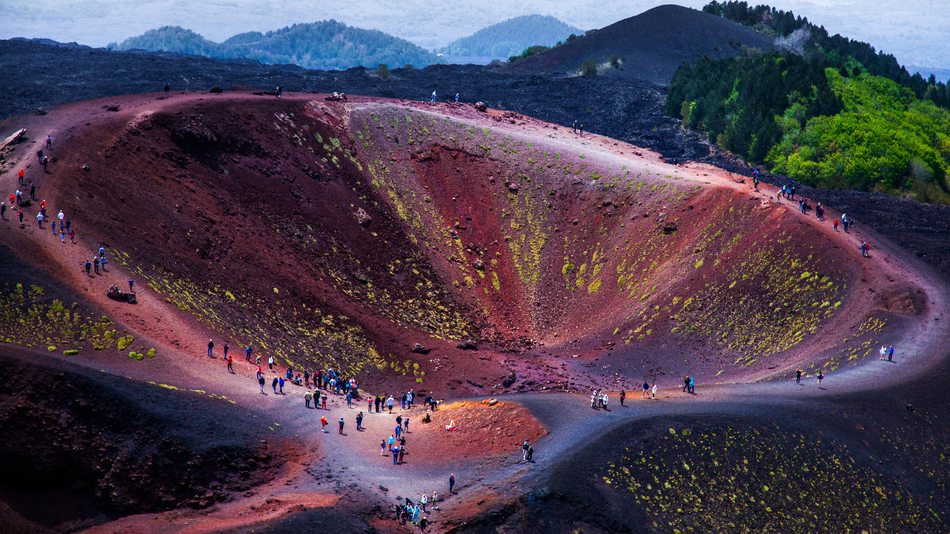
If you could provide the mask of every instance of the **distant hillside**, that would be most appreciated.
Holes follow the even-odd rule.
[[[117,46],[118,50],[142,49],[150,51],[168,51],[217,58],[248,58],[271,64],[294,64],[313,69],[344,69],[358,66],[375,67],[381,63],[394,67],[410,64],[417,67],[423,67],[439,62],[435,55],[409,42],[378,31],[350,27],[334,20],[300,24],[265,33],[249,32],[233,36],[222,43],[215,43],[190,30],[168,26],[149,31],[140,36],[129,38]]]
[[[584,62],[590,60],[597,64],[601,73],[624,77],[642,79],[665,85],[669,83],[680,64],[685,61],[694,62],[704,56],[721,59],[740,55],[746,48],[755,48],[765,51],[773,49],[773,39],[740,24],[696,10],[672,5],[661,6],[595,31],[573,41],[519,61],[506,68],[513,72],[531,73],[552,72],[578,72]],[[611,56],[617,56],[617,68],[609,67]]]
[[[560,41],[564,41],[569,35],[583,33],[580,29],[565,23],[552,16],[528,15],[510,19],[484,28],[467,37],[459,39],[439,51],[448,56],[468,56],[504,58],[519,54],[525,49],[535,45],[552,46]]]

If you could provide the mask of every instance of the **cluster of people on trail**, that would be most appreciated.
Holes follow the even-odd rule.
[[[890,362],[893,361],[894,350],[893,346],[888,346],[882,345],[879,351],[880,360],[885,360]]]
[[[608,396],[606,392],[603,392],[597,389],[592,391],[591,398],[591,408],[598,409],[602,408],[607,411],[609,411],[608,406]]]
[[[652,387],[652,397],[650,396],[651,390],[649,383],[645,381],[642,386],[642,393],[641,398],[648,398],[656,399],[656,394],[658,389],[655,381]]]
[[[694,377],[690,376],[684,377],[683,392],[687,392],[691,394],[695,394],[694,389]]]
[[[394,519],[402,525],[409,523],[416,525],[424,532],[428,526],[429,520],[425,514],[431,514],[432,512],[426,508],[431,503],[431,510],[439,510],[437,503],[443,499],[436,491],[432,491],[431,499],[424,491],[421,495],[418,501],[414,503],[411,499],[407,497],[404,504],[394,504],[392,510],[394,513]]]
[[[572,132],[576,134],[579,134],[580,137],[583,137],[584,127],[584,125],[579,123],[577,120],[574,120],[572,127]]]
[[[840,220],[835,218],[832,222],[833,231],[837,232],[840,225],[846,234],[853,228],[855,223],[853,219],[848,218],[847,214],[842,214]],[[784,197],[791,200],[795,200],[795,186],[782,185],[778,191],[777,198]],[[807,198],[798,198],[799,209],[803,215],[810,209]],[[821,221],[824,221],[825,209],[819,202],[814,209],[816,218]],[[863,257],[869,258],[870,244],[867,240],[861,242],[860,248]],[[753,180],[755,189],[758,190],[758,171],[753,169]]]

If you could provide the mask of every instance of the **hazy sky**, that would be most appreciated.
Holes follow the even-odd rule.
[[[95,46],[104,46],[164,25],[176,25],[191,29],[218,43],[239,32],[274,30],[289,25],[333,18],[352,26],[381,30],[409,40],[428,49],[439,47],[488,25],[524,14],[552,15],[567,23],[586,29],[602,27],[666,2],[650,0],[522,0],[518,2],[491,2],[468,0],[346,0],[340,1],[262,0],[0,0],[0,38],[23,37],[40,37]],[[947,0],[778,0],[772,2],[753,2],[749,4],[764,3],[799,14],[835,33],[871,43],[879,49],[894,54],[902,64],[950,69],[950,11]],[[709,0],[682,0],[679,5],[701,8]]]

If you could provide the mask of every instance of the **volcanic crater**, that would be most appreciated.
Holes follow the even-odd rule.
[[[633,391],[645,382],[675,387],[688,374],[701,384],[769,383],[794,376],[795,370],[862,373],[879,344],[907,338],[930,344],[944,324],[934,321],[946,295],[930,278],[907,276],[907,265],[886,244],[863,258],[858,246],[865,235],[838,233],[762,183],[756,191],[748,179],[701,164],[671,165],[653,152],[513,113],[463,104],[436,104],[356,97],[342,103],[309,93],[271,97],[251,90],[119,97],[69,104],[4,123],[31,133],[11,150],[26,163],[40,147],[35,132],[50,132],[55,140],[50,173],[25,163],[46,205],[69,214],[80,244],[67,244],[35,225],[4,222],[0,239],[25,263],[54,273],[50,284],[27,268],[9,270],[4,279],[21,285],[3,298],[5,342],[42,362],[44,349],[74,362],[169,389],[228,392],[213,399],[248,407],[263,427],[291,442],[314,443],[302,415],[277,424],[275,410],[250,379],[257,363],[243,358],[246,346],[266,360],[273,356],[278,370],[335,368],[372,395],[408,390],[438,398],[485,397],[520,392],[589,392],[590,388]],[[495,458],[515,434],[481,419],[477,429],[447,449],[439,446],[439,432],[420,433],[421,449],[441,467],[468,438],[479,445],[473,458]],[[556,421],[530,401],[519,436],[551,436],[552,447],[569,448]],[[238,376],[221,375],[224,363],[204,355],[208,337],[233,345]],[[110,284],[124,285],[129,277],[137,282],[138,304],[117,303],[104,296]],[[108,250],[110,270],[90,277],[77,268],[101,246]],[[163,505],[115,498],[111,510],[153,512]],[[299,469],[268,459],[270,472],[253,479],[256,486]],[[308,501],[300,493],[278,506],[328,506]],[[508,479],[471,464],[466,468],[496,483]],[[342,461],[338,453],[313,444],[310,453],[331,455],[327,465]],[[260,455],[249,437],[234,456]],[[349,465],[354,471],[374,480],[366,465]],[[304,454],[287,444],[288,460]],[[203,480],[181,491],[201,491]],[[304,470],[320,481],[319,467]],[[459,507],[457,521],[474,508]],[[222,493],[201,506],[230,498]],[[345,410],[334,397],[331,410]],[[222,477],[236,468],[221,465]]]

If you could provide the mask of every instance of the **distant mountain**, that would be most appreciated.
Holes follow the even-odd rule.
[[[220,43],[213,42],[192,31],[179,27],[166,26],[126,40],[116,47],[120,50],[142,49],[150,51],[166,51],[217,58],[248,58],[271,64],[294,64],[313,69],[344,69],[358,66],[375,67],[381,63],[394,67],[410,64],[416,67],[423,67],[440,62],[435,55],[410,42],[379,31],[350,27],[334,20],[303,24],[299,24],[266,33],[248,32],[236,35]]]
[[[601,73],[627,78],[637,78],[665,85],[669,83],[677,69],[683,61],[694,62],[704,56],[719,59],[740,55],[745,49],[752,48],[768,51],[774,48],[773,39],[741,24],[700,11],[673,5],[664,5],[618,22],[580,37],[573,41],[521,60],[506,67],[510,72],[531,73],[556,72],[579,72],[584,62],[591,61]],[[610,65],[612,56],[616,56],[614,66]]]
[[[558,42],[566,40],[569,35],[583,33],[580,29],[565,23],[551,16],[527,15],[510,19],[484,28],[467,37],[459,39],[439,51],[444,55],[453,56],[506,58],[519,54],[528,47],[536,45],[552,46]]]

